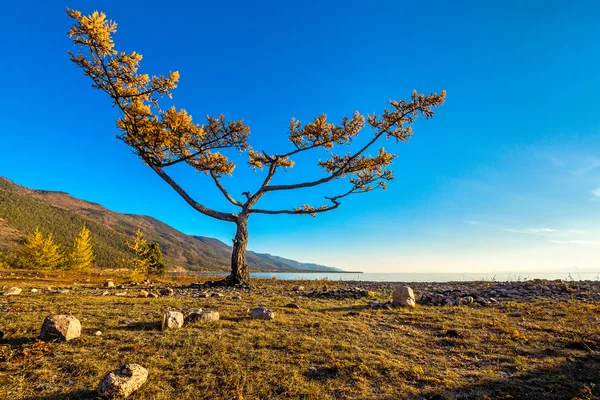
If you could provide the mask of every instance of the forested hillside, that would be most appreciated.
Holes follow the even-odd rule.
[[[139,227],[148,240],[158,242],[164,254],[170,271],[228,271],[231,247],[220,241],[209,237],[187,235],[151,217],[118,213],[111,211],[100,205],[75,198],[64,192],[33,190],[16,184],[7,179],[0,177],[0,251],[13,251],[19,248],[27,234],[33,232],[37,226],[44,233],[52,232],[57,243],[66,246],[70,246],[75,236],[84,224],[89,228],[96,257],[97,266],[107,268],[123,268],[122,260],[127,254],[126,242]],[[269,255],[248,252],[248,261],[251,268],[255,270],[268,271],[319,270],[323,271],[336,269],[315,264],[308,264]]]

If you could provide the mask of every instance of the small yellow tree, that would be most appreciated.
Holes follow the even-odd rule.
[[[135,282],[139,282],[147,279],[148,273],[148,259],[146,255],[148,248],[147,242],[143,236],[143,232],[139,228],[130,242],[126,242],[126,244],[131,251],[132,249],[133,255],[124,261],[132,267],[131,279]]]
[[[69,257],[69,267],[74,270],[85,272],[90,271],[92,263],[95,258],[91,242],[90,231],[84,224],[81,230],[75,238],[72,251]]]
[[[35,269],[56,269],[62,266],[64,262],[64,258],[60,246],[53,242],[52,233],[49,233],[45,238],[37,226],[36,229],[32,234],[28,236],[25,245],[25,254],[26,266]]]

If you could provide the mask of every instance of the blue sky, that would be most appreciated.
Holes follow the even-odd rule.
[[[3,120],[0,174],[29,187],[65,191],[117,211],[153,216],[187,233],[216,237],[229,243],[235,226],[196,213],[115,138],[117,113],[104,93],[91,89],[89,80],[69,61],[67,52],[74,49],[66,35],[71,22],[63,10],[68,7],[87,13],[100,9],[120,25],[115,38],[117,49],[143,53],[142,72],[158,74],[178,69],[182,77],[173,101],[200,121],[204,115],[224,113],[229,119],[244,118],[252,130],[251,143],[255,149],[275,152],[290,147],[285,135],[291,116],[305,122],[323,112],[336,121],[355,112],[380,112],[388,100],[407,98],[413,89],[426,93],[447,89],[447,101],[432,120],[416,122],[414,138],[407,144],[384,143],[386,149],[399,155],[394,164],[396,178],[386,191],[348,197],[339,209],[319,216],[253,216],[250,222],[250,248],[295,259],[372,272],[445,272],[600,270],[600,19],[600,4],[593,1],[496,1],[404,3],[396,1],[212,2],[104,1],[36,2],[23,6],[14,2],[3,5],[5,20],[0,27],[4,94],[0,99]],[[178,167],[170,172],[201,202],[224,211],[231,210],[206,176]],[[345,187],[337,183],[326,188],[277,195],[260,201],[261,208],[313,204]],[[327,154],[318,153],[295,159],[297,167],[275,178],[280,182],[294,182],[320,176],[315,162]],[[223,180],[232,194],[254,189],[264,176],[248,169],[242,156],[232,178]]]

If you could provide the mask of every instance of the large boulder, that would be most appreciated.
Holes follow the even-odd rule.
[[[80,322],[76,317],[68,315],[55,315],[46,317],[43,323],[40,334],[40,339],[45,340],[53,340],[55,339],[68,341],[77,338],[81,335],[81,326]]]
[[[177,311],[169,311],[164,314],[162,324],[162,330],[169,329],[177,329],[182,327],[184,322],[184,317],[182,313]]]
[[[251,310],[251,318],[256,319],[270,320],[274,319],[275,315],[274,312],[262,306],[260,306]]]
[[[397,286],[392,295],[393,299],[392,302],[393,306],[398,307],[415,307],[415,299],[414,294],[412,288],[405,286]]]
[[[18,287],[12,287],[8,289],[3,293],[5,295],[3,296],[18,295],[22,292],[22,289]]]
[[[205,311],[200,310],[199,312],[191,312],[188,317],[189,321],[194,322],[198,322],[207,323],[216,321],[220,319],[220,316],[218,312],[214,311],[204,310]]]
[[[126,398],[141,387],[146,382],[148,375],[148,371],[143,367],[138,364],[132,364],[134,363],[121,366],[120,368],[109,372],[103,377],[98,386],[97,391],[98,396],[106,398]]]

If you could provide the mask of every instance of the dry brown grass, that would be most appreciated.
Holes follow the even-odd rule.
[[[512,302],[489,308],[453,307],[418,307],[414,310],[371,310],[366,307],[367,300],[327,300],[295,297],[290,288],[298,282],[266,280],[255,281],[253,291],[241,291],[242,300],[233,300],[229,294],[222,298],[175,297],[152,299],[129,297],[100,296],[99,284],[106,277],[97,275],[83,276],[47,274],[18,279],[24,273],[1,272],[0,285],[42,288],[78,284],[79,288],[66,294],[31,293],[25,289],[20,296],[0,297],[0,327],[6,334],[0,345],[0,399],[45,399],[94,398],[93,390],[103,374],[126,362],[136,362],[149,369],[149,381],[131,398],[140,399],[392,399],[501,398],[598,399],[600,380],[600,324],[593,318],[600,318],[599,303],[538,301],[531,303]],[[43,318],[51,314],[71,314],[80,319],[83,329],[81,338],[68,342],[36,343]],[[160,331],[158,323],[163,312],[184,307],[198,307],[220,311],[221,320],[210,325],[188,324],[178,331]],[[274,321],[258,321],[248,318],[246,310],[261,303],[277,313]],[[307,287],[322,287],[324,282],[304,282]],[[390,293],[375,291],[375,298],[382,300]],[[297,302],[302,309],[284,308],[291,301]],[[509,312],[522,311],[524,317],[509,317]],[[119,320],[133,320],[131,325],[120,325]],[[340,282],[326,282],[329,287],[342,286]],[[104,333],[100,338],[92,335],[97,329]]]

